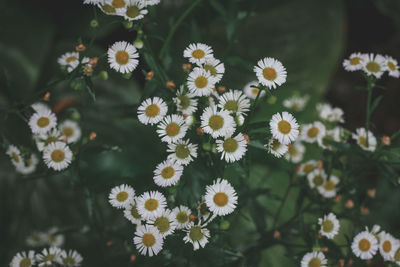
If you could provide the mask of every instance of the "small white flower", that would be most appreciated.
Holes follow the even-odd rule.
[[[77,142],[81,137],[81,130],[78,124],[74,121],[70,120],[65,120],[67,121],[62,122],[58,127],[62,135],[66,137],[67,141],[68,144]]]
[[[143,225],[138,227],[137,227],[133,241],[136,246],[136,247],[141,254],[151,256],[156,255],[162,250],[163,246],[163,239],[157,228],[151,225]]]
[[[192,70],[192,71],[189,75],[187,81],[187,86],[189,90],[193,95],[201,97],[202,96],[207,96],[211,95],[215,86],[216,80],[210,73],[202,68],[197,67]]]
[[[318,188],[318,187],[323,185],[326,180],[327,176],[323,169],[315,169],[314,170],[308,173],[307,175],[307,179],[309,183],[310,188]]]
[[[315,252],[311,252],[304,255],[301,261],[301,267],[325,267],[327,266],[327,260],[322,252],[321,252],[313,251]]]
[[[169,209],[165,209],[161,214],[147,221],[148,224],[151,225],[155,226],[160,234],[164,238],[169,235],[173,233],[176,228],[177,223],[176,222],[174,214]]]
[[[43,134],[35,135],[34,138],[37,147],[39,151],[43,151],[46,146],[52,143],[61,142],[63,141],[63,137],[60,132],[57,128],[54,128]]]
[[[189,92],[185,92],[184,87],[185,86],[181,86],[179,90],[177,91],[176,96],[177,97],[173,98],[175,105],[176,103],[177,109],[178,111],[185,115],[192,115],[197,109],[198,100],[194,99],[195,95]]]
[[[26,240],[26,244],[31,247],[40,247],[46,245],[47,239],[46,234],[42,232],[33,232],[32,234],[28,236]]]
[[[358,257],[364,260],[370,259],[374,258],[373,257],[376,253],[378,249],[378,242],[376,237],[371,233],[367,231],[363,231],[355,236],[353,240],[352,245],[351,247],[354,254]]]
[[[238,198],[235,190],[227,180],[218,178],[217,180],[214,180],[213,184],[206,187],[205,201],[207,206],[210,210],[210,211],[219,216],[224,216],[233,212],[236,207]]]
[[[149,12],[144,8],[147,6],[145,2],[149,2],[151,1],[141,0],[128,0],[128,3],[123,13],[121,12],[126,20],[130,21],[134,21],[142,19]]]
[[[302,97],[294,96],[293,96],[283,101],[283,106],[287,108],[291,109],[298,112],[303,110],[305,107],[309,99],[309,96],[307,95]]]
[[[302,139],[304,141],[310,143],[315,143],[324,136],[325,136],[326,129],[324,125],[321,122],[317,121],[310,124],[304,125],[301,127]]]
[[[212,58],[207,58],[204,63],[203,68],[204,69],[210,73],[215,79],[215,83],[218,83],[222,78],[225,71],[225,69],[224,64],[219,61],[218,59]]]
[[[139,55],[136,48],[131,44],[125,41],[120,41],[115,43],[109,48],[107,52],[108,56],[108,61],[110,65],[110,68],[114,69],[119,72],[124,73],[129,73],[133,71],[137,66],[139,62],[138,59]]]
[[[391,234],[383,232],[379,234],[379,249],[380,253],[386,262],[387,261],[393,261],[396,252],[400,247],[400,241],[394,238]]]
[[[53,169],[57,171],[60,171],[66,168],[70,165],[72,158],[72,153],[70,149],[65,143],[61,142],[54,142],[56,143],[51,143],[44,148],[43,154],[43,158],[45,163],[48,167]]]
[[[31,129],[33,134],[44,134],[51,129],[55,127],[57,123],[57,119],[54,113],[53,113],[49,110],[42,109],[31,116],[29,120],[29,125]]]
[[[35,252],[32,250],[31,250],[27,252],[20,252],[15,255],[12,260],[10,264],[10,267],[29,267],[33,266],[36,262],[35,261]]]
[[[235,121],[237,125],[238,126],[242,126],[244,124],[245,120],[244,116],[240,114],[241,115],[237,115],[235,118]]]
[[[68,267],[76,267],[81,266],[81,264],[83,260],[82,256],[76,251],[74,250],[70,250],[67,252],[63,250],[60,254],[60,260],[57,262],[63,266]]]
[[[330,213],[322,218],[318,218],[318,223],[321,227],[319,233],[323,236],[327,237],[329,239],[333,239],[339,232],[340,225],[339,221],[335,215],[336,214]]]
[[[274,138],[271,138],[268,143],[269,144],[264,145],[268,150],[268,152],[278,158],[282,157],[284,154],[288,152],[288,145],[284,145]]]
[[[10,158],[12,163],[16,168],[25,166],[24,165],[24,162],[20,151],[17,147],[13,145],[9,145],[8,149],[7,149],[6,153]]]
[[[310,160],[302,164],[298,167],[297,173],[302,176],[306,175],[312,171],[318,166],[318,162],[315,160]]]
[[[272,134],[272,136],[276,139],[281,143],[285,145],[289,144],[297,138],[299,134],[299,126],[296,120],[290,113],[286,112],[282,112],[282,115],[279,113],[274,114],[269,124],[270,126],[270,130]]]
[[[369,132],[368,130],[368,147],[367,144],[367,135],[365,129],[366,128],[357,128],[355,133],[352,134],[352,138],[357,141],[357,144],[363,149],[369,151],[375,151],[377,143],[377,141],[375,137],[370,130]]]
[[[270,89],[274,89],[279,86],[286,82],[287,73],[285,68],[280,61],[276,60],[277,59],[267,57],[258,61],[257,66],[254,67],[254,72],[256,73],[258,80],[262,85],[266,86]]]
[[[161,137],[161,141],[166,142],[169,144],[177,141],[183,138],[185,135],[187,131],[188,127],[183,117],[180,115],[173,114],[173,115],[166,116],[158,125],[157,134]]]
[[[184,51],[183,55],[184,57],[189,59],[189,62],[194,63],[198,65],[204,64],[207,59],[209,59],[213,58],[213,51],[211,47],[207,45],[200,43],[196,43],[198,44],[190,44]]]
[[[341,130],[339,127],[335,127],[335,128],[330,130],[326,130],[325,134],[322,138],[318,139],[318,143],[321,148],[332,150],[333,148],[334,147],[327,142],[328,141],[333,141],[340,142],[341,136]]]
[[[363,68],[363,64],[365,60],[365,56],[367,55],[358,52],[356,53],[352,53],[349,58],[350,59],[345,59],[343,62],[343,67],[344,67],[346,71],[353,71],[360,70]]]
[[[381,77],[384,72],[386,68],[385,64],[386,60],[383,56],[378,54],[376,55],[372,54],[369,54],[365,55],[365,59],[363,63],[363,70],[366,74],[375,76],[378,80]]]
[[[51,111],[51,110],[47,104],[41,102],[37,102],[33,104],[32,103],[31,108],[36,112],[38,112],[42,110]]]
[[[182,175],[183,169],[182,165],[177,162],[171,160],[167,160],[157,165],[156,170],[154,170],[154,182],[159,186],[164,187],[171,186],[177,184],[179,180]]]
[[[66,66],[68,72],[72,72],[79,64],[79,53],[77,52],[68,52],[59,57],[58,59],[58,63],[62,66]]]
[[[145,192],[136,199],[137,208],[139,213],[142,217],[143,219],[147,220],[160,216],[164,210],[166,206],[166,199],[163,194],[157,191],[148,191],[150,192]]]
[[[175,143],[168,144],[168,147],[167,152],[171,153],[168,157],[169,160],[176,161],[181,164],[186,166],[187,165],[195,158],[197,157],[197,145],[189,143],[189,140],[179,140]]]
[[[298,163],[302,161],[305,151],[305,146],[300,142],[295,142],[289,145],[288,146],[288,150],[286,154],[285,153],[285,158],[289,161],[294,163]]]
[[[388,72],[388,75],[393,77],[398,78],[400,77],[400,73],[398,63],[395,59],[389,56],[385,56],[385,68]]]
[[[185,232],[187,233],[183,240],[187,243],[189,242],[193,244],[193,246],[194,250],[198,250],[201,246],[203,249],[208,242],[208,238],[210,237],[210,233],[208,229],[205,228],[200,225],[196,225],[192,222],[190,222],[186,228]]]
[[[134,199],[130,204],[126,206],[124,210],[124,214],[125,218],[126,218],[134,224],[139,225],[143,224],[142,223],[142,217],[139,213],[138,211],[136,202],[136,198],[134,198]]]
[[[42,251],[42,252],[36,255],[36,259],[39,267],[44,266],[52,266],[56,263],[59,262],[60,258],[61,249],[57,247],[51,247],[47,249],[45,247]]]
[[[260,92],[259,99],[260,98],[265,96],[266,94],[266,92],[262,90],[261,93],[260,90],[257,86],[259,85],[259,82],[257,81],[253,81],[246,84],[243,89],[244,94],[249,98],[255,100],[258,94]]]
[[[177,207],[172,210],[173,215],[177,224],[176,227],[176,229],[184,229],[188,226],[190,222],[189,217],[190,216],[192,212],[191,211],[188,207],[184,206],[180,205],[182,206]]]
[[[244,137],[242,133],[240,133],[234,137],[227,137],[223,140],[216,140],[217,147],[217,151],[221,153],[222,153],[221,158],[228,162],[234,162],[240,160],[245,154],[247,150],[247,142]]]
[[[326,198],[331,198],[336,196],[337,189],[336,188],[337,184],[340,182],[339,178],[333,175],[331,175],[329,179],[324,180],[323,184],[322,185],[317,187],[317,189],[321,195],[325,197]],[[315,177],[314,178],[315,180]]]
[[[316,108],[319,114],[319,117],[323,120],[330,122],[334,122],[335,123],[339,122],[343,123],[344,121],[343,117],[344,113],[343,110],[337,107],[333,108],[330,104],[324,103],[319,103]]]
[[[249,100],[241,91],[237,90],[230,90],[219,97],[219,101],[218,106],[220,108],[228,111],[232,114],[239,115],[243,115],[247,112],[249,111],[250,106],[250,102]]]
[[[150,125],[156,124],[162,120],[166,114],[168,110],[168,108],[165,102],[161,98],[157,97],[152,97],[154,98],[149,98],[143,101],[139,107],[138,110],[138,118],[140,122],[147,125],[148,124],[152,124]]]
[[[26,175],[33,173],[36,170],[37,164],[40,162],[35,154],[31,154],[31,156],[26,160],[25,160],[23,165],[16,166],[16,171],[21,174]]]
[[[65,238],[66,237],[62,234],[58,233],[59,231],[60,230],[56,227],[53,227],[49,229],[46,234],[46,243],[50,246],[56,247],[60,247],[64,244]]]
[[[130,186],[125,184],[122,184],[111,189],[111,191],[109,195],[109,202],[113,207],[120,208],[125,208],[129,206],[130,204],[134,202],[135,198],[135,193],[134,189]]]
[[[201,127],[203,128],[204,132],[210,134],[213,138],[230,136],[234,133],[236,126],[234,120],[227,110],[222,110],[218,111],[214,105],[213,107],[207,107],[201,116]]]

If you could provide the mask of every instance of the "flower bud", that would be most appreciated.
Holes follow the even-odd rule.
[[[144,44],[142,40],[140,39],[136,39],[133,44],[137,49],[139,49],[143,48]]]
[[[244,116],[240,114],[241,115],[237,115],[235,118],[235,122],[236,122],[238,126],[242,126],[243,125],[245,120]]]
[[[99,24],[97,20],[93,19],[92,21],[91,19],[90,26],[93,28],[95,28],[99,26]]]
[[[107,71],[101,71],[100,73],[100,77],[104,80],[108,80],[108,75]]]

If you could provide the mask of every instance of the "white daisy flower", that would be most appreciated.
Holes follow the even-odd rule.
[[[146,4],[144,3],[149,1],[135,0],[128,0],[128,4],[123,14],[125,19],[129,21],[133,21],[142,19],[148,12],[146,8],[145,10]],[[118,0],[120,1],[122,0]]]
[[[10,267],[30,267],[34,265],[36,263],[35,258],[35,252],[32,250],[31,250],[27,252],[20,252],[15,255],[12,260],[10,264]]]
[[[121,9],[118,14],[116,8],[109,2],[112,2],[112,0],[104,0],[99,3],[98,6],[105,14],[110,15],[121,15]]]
[[[321,195],[325,197],[326,198],[331,198],[336,196],[337,190],[336,185],[340,182],[339,178],[333,175],[331,175],[329,179],[330,180],[325,180],[322,185],[317,187],[317,189]]]
[[[222,153],[221,158],[222,159],[224,159],[224,157],[227,162],[234,162],[240,160],[245,154],[247,150],[247,142],[244,137],[242,133],[240,133],[234,137],[227,137],[223,140],[216,140],[217,147],[217,151],[221,153]]]
[[[236,207],[238,198],[236,193],[234,189],[231,185],[227,180],[218,178],[217,180],[214,180],[213,184],[206,187],[205,202],[210,211],[219,216],[224,216],[233,212]]]
[[[44,266],[52,266],[59,261],[60,253],[61,253],[61,249],[57,247],[51,247],[47,249],[45,247],[42,251],[42,252],[36,255],[36,259],[39,267]]]
[[[37,165],[39,162],[39,160],[35,154],[31,154],[31,156],[26,160],[25,160],[23,165],[20,165],[16,166],[16,171],[21,174],[26,175],[33,173],[36,169]]]
[[[351,247],[354,254],[358,257],[364,260],[370,259],[374,258],[373,257],[376,253],[378,249],[378,241],[376,237],[371,233],[367,231],[363,231],[355,236]]]
[[[328,141],[333,141],[340,142],[341,136],[341,130],[339,127],[335,127],[335,128],[330,130],[326,130],[325,134],[322,138],[318,139],[318,142],[319,146],[325,149],[329,149],[332,150],[333,148],[334,147],[327,142]]]
[[[184,90],[184,86],[181,86],[179,90],[177,91],[176,95],[177,95],[173,100],[177,107],[177,110],[183,114],[187,115],[191,115],[197,110],[198,100],[194,99],[195,95],[189,92],[185,92]]]
[[[169,144],[177,141],[183,138],[185,135],[187,131],[188,127],[184,120],[183,116],[174,114],[172,115],[166,116],[158,125],[157,134],[161,137],[161,141],[166,142]]]
[[[156,124],[162,120],[167,113],[168,109],[168,108],[165,102],[161,98],[157,97],[152,97],[154,98],[149,98],[143,101],[139,107],[138,110],[138,118],[140,122],[146,125],[151,123],[151,125]]]
[[[139,213],[142,217],[143,219],[147,220],[160,216],[166,207],[166,199],[163,194],[157,191],[148,191],[150,192],[145,192],[136,199],[137,208]]]
[[[204,132],[210,134],[213,138],[230,136],[234,133],[236,126],[234,119],[230,116],[228,111],[224,110],[217,111],[217,107],[213,106],[214,107],[207,107],[201,116],[201,127],[203,128]]]
[[[61,142],[63,142],[63,137],[60,132],[57,128],[54,128],[43,134],[35,135],[34,138],[37,148],[39,151],[43,151],[46,146],[52,143]]]
[[[343,62],[343,67],[344,67],[346,71],[353,71],[360,70],[363,68],[363,64],[365,60],[365,56],[367,55],[358,52],[356,53],[352,53],[349,58],[350,59],[345,59]]]
[[[173,209],[172,212],[176,222],[176,229],[185,229],[190,223],[189,216],[190,216],[192,212],[191,211],[188,207],[181,205],[180,206]]]
[[[136,247],[141,254],[151,256],[156,255],[162,250],[163,246],[163,239],[157,228],[151,225],[143,225],[138,227],[137,227],[133,241],[136,246]]]
[[[173,233],[176,228],[177,223],[176,223],[174,214],[169,209],[165,209],[160,215],[148,220],[147,223],[156,227],[162,237],[164,238],[169,235]]]
[[[379,250],[381,255],[385,261],[393,261],[395,254],[395,253],[400,247],[400,241],[396,239],[390,234],[388,233],[383,232],[379,234]]]
[[[108,61],[110,65],[110,68],[114,69],[119,72],[124,73],[129,73],[133,71],[137,66],[139,62],[138,59],[139,55],[136,48],[131,44],[125,41],[120,41],[115,43],[109,48],[107,52],[108,56]]]
[[[46,234],[46,243],[50,246],[56,247],[60,247],[64,244],[65,238],[66,237],[62,234],[58,233],[59,231],[60,230],[56,227],[53,227],[49,229]]]
[[[42,109],[31,116],[29,120],[29,125],[31,129],[33,134],[44,134],[51,129],[55,127],[57,123],[57,119],[54,113],[53,114],[50,110],[46,110]]]
[[[77,52],[68,52],[59,57],[58,59],[58,63],[62,66],[66,66],[68,72],[72,72],[79,64],[79,53]]]
[[[318,188],[318,187],[323,185],[327,178],[327,176],[324,170],[320,169],[315,169],[307,174],[307,179],[309,183],[310,188]]]
[[[257,66],[254,67],[254,72],[256,73],[258,80],[262,85],[266,86],[270,89],[274,89],[279,86],[286,82],[287,73],[285,68],[280,61],[276,60],[277,59],[267,57],[258,61]]]
[[[167,152],[171,152],[171,154],[167,156],[169,160],[175,161],[185,166],[189,164],[193,159],[197,157],[197,145],[189,143],[189,140],[179,140],[175,143],[168,144],[168,147]]]
[[[159,186],[164,187],[171,186],[177,184],[179,180],[182,175],[183,169],[182,165],[175,161],[169,160],[167,160],[157,165],[156,170],[154,170],[154,182]]]
[[[325,136],[326,129],[324,125],[321,122],[317,121],[310,124],[303,125],[301,128],[302,138],[302,140],[309,143],[313,143],[318,142],[318,140]]]
[[[63,266],[68,267],[76,267],[81,266],[81,264],[83,260],[82,256],[76,251],[74,250],[70,250],[67,252],[63,250],[60,254],[60,260],[57,262]]]
[[[393,77],[398,78],[400,77],[400,73],[398,63],[395,59],[389,56],[385,56],[385,68],[388,72],[388,75]]]
[[[291,109],[298,112],[303,110],[305,107],[309,99],[309,96],[307,95],[302,97],[297,96],[293,96],[284,100],[283,102],[283,106],[287,108]]]
[[[313,252],[307,253],[304,255],[301,261],[301,267],[326,267],[327,265],[327,260],[322,252],[314,251]]]
[[[28,236],[26,240],[26,244],[31,247],[40,247],[45,245],[47,241],[47,238],[45,233],[41,232],[33,232],[32,234]]]
[[[189,59],[189,62],[194,63],[198,65],[204,64],[207,59],[213,58],[213,51],[211,47],[207,45],[200,43],[196,43],[198,44],[190,44],[184,51],[183,55],[184,57]]]
[[[160,0],[141,0],[145,6],[151,6],[156,5],[160,3]]]
[[[299,126],[296,120],[290,113],[286,112],[282,112],[282,115],[279,113],[274,114],[269,124],[270,126],[270,130],[272,134],[272,136],[276,139],[281,143],[285,145],[289,144],[297,138],[299,134]]]
[[[367,144],[367,135],[365,129],[366,128],[357,128],[355,133],[352,134],[352,138],[357,141],[357,144],[363,149],[369,151],[375,151],[377,145],[377,141],[375,137],[370,130],[369,132],[368,130],[368,147]]]
[[[65,136],[67,140],[67,143],[74,143],[78,141],[81,137],[81,130],[78,124],[74,121],[70,120],[65,120],[67,121],[62,122],[58,127],[63,136]]]
[[[203,249],[208,242],[208,240],[209,236],[210,238],[210,234],[209,230],[199,225],[196,225],[192,222],[190,222],[184,231],[188,234],[182,239],[187,243],[189,242],[193,244],[193,246],[194,250],[198,250],[201,246]]]
[[[383,56],[378,54],[376,55],[372,54],[369,54],[365,55],[365,59],[363,63],[363,70],[366,74],[375,76],[378,80],[381,77],[384,72],[386,68],[385,64],[386,60]]]
[[[31,108],[36,112],[38,112],[42,110],[51,111],[51,110],[47,104],[41,102],[37,102],[33,104],[32,103]]]
[[[194,95],[199,97],[203,96],[207,96],[211,95],[215,86],[216,81],[214,77],[207,71],[202,68],[197,67],[192,70],[192,71],[189,75],[187,81],[187,86],[190,92]]]
[[[139,225],[143,224],[142,223],[142,217],[139,213],[137,208],[136,199],[134,199],[129,205],[125,207],[124,214],[125,218],[126,218],[134,224]]]
[[[310,160],[302,164],[298,167],[297,173],[302,176],[306,175],[312,171],[318,166],[318,162],[315,160]]]
[[[284,145],[274,138],[271,138],[268,143],[269,144],[264,145],[268,150],[268,152],[272,154],[276,157],[279,158],[288,152],[288,145]]]
[[[333,239],[339,232],[340,224],[335,214],[331,213],[330,213],[322,218],[318,218],[318,223],[321,227],[319,233],[323,236],[327,237],[329,239]]]
[[[242,115],[249,111],[250,106],[250,102],[249,100],[241,91],[237,90],[230,90],[219,97],[219,101],[218,106],[222,109],[229,111],[231,114]]]
[[[72,160],[72,153],[70,149],[65,143],[61,142],[54,142],[56,143],[51,143],[46,146],[43,151],[43,159],[48,168],[51,168],[57,171],[60,171],[67,168],[70,164]]]
[[[249,98],[254,100],[255,98],[256,100],[257,94],[258,94],[260,90],[257,86],[259,85],[259,82],[257,81],[253,81],[246,84],[243,89],[244,94]],[[264,97],[266,94],[266,92],[262,90],[260,93],[259,98]]]
[[[287,160],[294,163],[298,163],[302,161],[305,151],[305,147],[302,143],[297,141],[289,145],[288,146],[288,150],[286,154],[285,155],[286,160]]]
[[[323,120],[330,122],[334,122],[335,123],[339,122],[343,123],[344,121],[343,117],[344,113],[343,110],[337,107],[333,108],[330,104],[324,103],[319,103],[316,108],[319,114],[319,117]]]
[[[117,15],[121,15],[126,11],[129,1],[130,0],[103,0],[103,6],[107,7],[105,8],[107,12],[106,13],[114,14]]]
[[[105,1],[103,0],[84,0],[84,2],[82,3],[86,4],[90,4],[95,5],[100,4]]]
[[[220,60],[213,58],[207,58],[204,63],[203,68],[205,70],[209,72],[215,79],[215,83],[218,83],[222,78],[225,71],[225,69],[224,64],[220,62]]]
[[[16,167],[20,167],[24,166],[24,162],[20,151],[17,147],[13,145],[9,145],[8,150],[7,148],[6,154],[10,157],[12,164]]]
[[[109,195],[109,203],[114,207],[119,209],[128,207],[130,204],[134,202],[135,198],[135,193],[134,189],[130,186],[125,184],[122,184],[111,189],[111,191]]]

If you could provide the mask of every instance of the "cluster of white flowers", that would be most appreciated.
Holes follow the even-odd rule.
[[[134,239],[132,240],[141,254],[151,256],[156,255],[162,250],[165,238],[175,232],[175,230],[181,230],[185,232],[184,243],[191,242],[195,250],[205,246],[210,236],[210,231],[205,227],[217,216],[224,216],[233,212],[237,204],[237,196],[234,189],[227,180],[221,179],[216,179],[213,184],[206,187],[206,192],[201,202],[197,208],[198,213],[196,218],[188,207],[181,205],[171,209],[167,209],[167,200],[163,194],[157,191],[151,191],[145,192],[138,196],[135,195],[135,190],[130,186],[125,184],[112,188],[109,197],[109,201],[112,206],[119,209],[124,209],[124,217],[137,226]],[[205,213],[200,211],[202,205],[206,205],[208,211]],[[174,171],[171,169],[165,169],[165,172],[172,176]],[[197,223],[195,223],[197,217]]]
[[[389,56],[383,56],[379,54],[375,55],[371,53],[372,54],[352,53],[349,58],[343,61],[343,67],[348,71],[354,71],[361,70],[370,76],[373,76],[378,79],[381,78],[386,71],[390,77],[400,78],[400,72],[397,60]]]
[[[92,72],[97,63],[97,59],[95,60],[91,60],[90,58],[86,57],[80,57],[80,56],[79,52],[66,52],[58,58],[58,62],[62,69],[64,69],[69,73],[76,69],[79,65],[83,66],[84,73],[90,76]]]
[[[26,175],[33,173],[36,169],[37,165],[39,161],[36,155],[32,153],[31,154],[24,157],[21,152],[21,150],[17,147],[13,145],[9,145],[8,150],[7,148],[6,154],[10,157],[11,161],[15,168],[17,172]]]

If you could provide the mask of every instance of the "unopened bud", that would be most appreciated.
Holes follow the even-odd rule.
[[[226,87],[224,86],[218,86],[218,92],[221,93],[221,94],[226,92]]]
[[[91,19],[90,26],[93,28],[95,28],[99,26],[99,24],[97,20],[93,19],[92,21]]]
[[[202,148],[206,151],[211,151],[212,147],[213,146],[209,143],[203,143]]]
[[[104,80],[108,80],[108,72],[106,71],[101,71],[100,73],[100,77]]]
[[[94,141],[92,140],[96,139],[97,135],[96,132],[91,132],[89,136],[89,140]]]
[[[228,230],[230,226],[230,225],[229,221],[223,220],[220,224],[220,229],[223,230]]]
[[[133,27],[133,21],[124,21],[124,23],[123,24],[126,29],[129,29]]]
[[[183,64],[182,67],[183,71],[187,73],[190,72],[192,66],[190,65],[192,64]]]
[[[247,144],[250,144],[250,139],[248,135],[247,134],[243,134],[244,139],[246,140]]]
[[[44,96],[43,97],[44,102],[45,101],[49,101],[51,96],[51,93],[50,92],[46,92]]]
[[[366,207],[361,207],[361,214],[366,215],[369,213],[369,209]]]
[[[139,49],[143,48],[144,44],[142,40],[140,39],[136,39],[133,44],[137,49]]]
[[[136,255],[131,255],[130,258],[130,262],[134,262],[136,259]]]
[[[391,140],[389,136],[383,136],[381,140],[382,144],[382,145],[389,146],[391,145]]]
[[[236,122],[238,126],[242,126],[243,125],[245,120],[244,116],[240,114],[241,115],[237,115],[235,118],[235,122]]]
[[[367,193],[370,198],[375,198],[376,194],[376,188],[372,188],[368,190]]]
[[[76,46],[75,49],[78,53],[79,52],[85,51],[86,47],[82,44],[80,44]]]
[[[150,71],[146,74],[146,78],[145,79],[149,81],[153,79],[154,75],[154,71]]]
[[[89,62],[87,63],[93,67],[97,67],[96,66],[98,62],[98,58],[96,57],[92,58],[90,58]]]
[[[329,248],[328,250],[328,247],[324,247],[320,250],[325,253],[328,252]]]
[[[174,90],[176,86],[174,82],[172,81],[168,81],[166,82],[166,86],[170,91],[174,91]]]
[[[354,207],[354,202],[351,200],[347,200],[347,201],[345,205],[346,208],[351,209]]]
[[[273,238],[275,239],[279,239],[281,237],[281,233],[279,231],[275,230],[273,234]]]
[[[196,216],[192,214],[190,214],[189,217],[189,221],[194,222],[196,218]]]
[[[196,131],[197,135],[201,136],[204,135],[204,129],[200,127],[196,129]]]
[[[129,72],[124,74],[123,73],[122,77],[128,80],[129,79],[132,77],[132,72]]]

